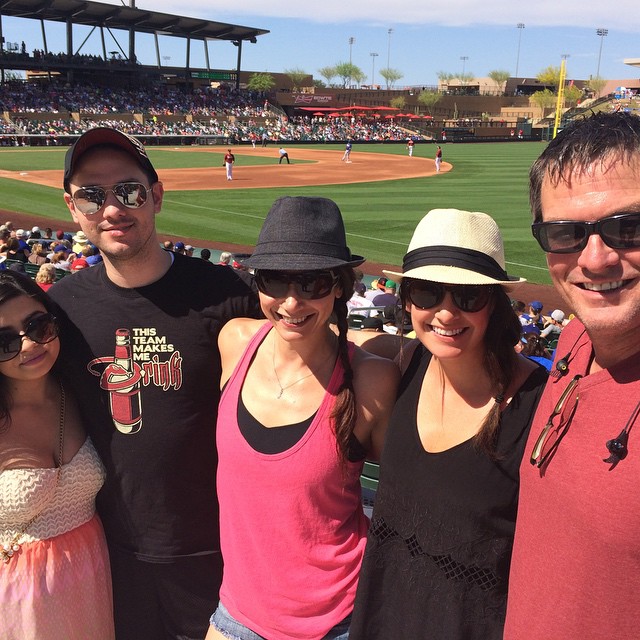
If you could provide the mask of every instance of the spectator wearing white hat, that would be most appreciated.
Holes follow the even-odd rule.
[[[28,256],[29,246],[28,241],[28,236],[27,232],[23,229],[19,229],[15,232],[15,236],[22,250],[26,250]]]
[[[78,231],[72,238],[73,242],[72,249],[74,253],[80,254],[85,246],[87,245],[88,241],[87,237],[83,231]]]
[[[559,309],[555,309],[549,316],[549,321],[541,332],[541,337],[552,340],[558,337],[562,331],[565,315],[563,311]]]
[[[522,328],[511,306],[508,292],[520,279],[506,273],[503,241],[497,224],[485,213],[436,208],[418,223],[400,271],[383,271],[400,283],[402,306],[410,315],[417,339],[404,346],[400,389],[391,418],[381,460],[381,474],[349,634],[350,640],[446,638],[450,640],[483,640],[501,638],[506,608],[508,575],[518,502],[518,472],[533,415],[547,377],[546,371],[514,350]]]

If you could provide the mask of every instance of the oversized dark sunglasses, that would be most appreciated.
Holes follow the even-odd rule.
[[[259,291],[273,298],[281,298],[287,296],[290,286],[294,285],[296,295],[302,299],[308,299],[312,300],[324,298],[332,291],[337,282],[337,276],[331,271],[287,272],[264,270],[257,270],[255,276],[255,280]]]
[[[119,203],[128,208],[135,209],[143,206],[147,200],[147,195],[151,189],[138,182],[121,182],[108,187],[96,186],[84,186],[78,189],[71,195],[76,208],[85,215],[90,215],[96,213],[104,206],[108,192],[112,192]]]
[[[582,251],[586,246],[591,235],[598,234],[606,245],[615,249],[640,248],[640,213],[621,213],[593,222],[571,221],[557,221],[536,223],[532,224],[532,232],[542,249],[548,253],[570,254]]]
[[[422,309],[430,309],[442,303],[447,292],[449,292],[456,307],[464,312],[478,312],[485,308],[492,296],[494,289],[494,285],[446,285],[430,281],[416,280],[410,280],[403,282],[407,297],[413,306]]]
[[[5,362],[13,359],[21,352],[24,336],[33,342],[40,344],[46,344],[52,341],[58,336],[59,331],[56,318],[50,313],[44,313],[33,318],[27,322],[23,331],[19,333],[9,329],[0,329],[0,362]]]

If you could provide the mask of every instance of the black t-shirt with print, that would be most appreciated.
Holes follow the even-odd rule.
[[[178,556],[219,550],[215,435],[221,366],[216,337],[225,322],[234,317],[260,317],[257,296],[248,281],[232,269],[176,254],[174,263],[162,278],[149,286],[132,289],[121,288],[109,281],[103,264],[64,278],[50,289],[51,296],[67,315],[62,337],[64,366],[80,390],[80,403],[88,422],[86,426],[107,469],[107,480],[98,497],[98,507],[109,542],[144,559]]]

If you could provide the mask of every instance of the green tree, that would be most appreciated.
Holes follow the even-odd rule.
[[[431,112],[432,108],[439,102],[442,96],[438,92],[425,90],[418,95],[417,100],[421,105],[425,107],[430,115],[434,115]]]
[[[596,96],[599,98],[607,82],[606,80],[599,76],[595,76],[590,79],[586,84],[587,88]]]
[[[444,84],[448,84],[451,80],[458,76],[455,75],[455,74],[447,72],[442,71],[438,71],[437,74],[436,74],[440,82]]]
[[[308,75],[305,71],[299,68],[295,68],[291,69],[285,69],[284,72],[291,81],[293,86],[293,90],[296,91],[300,90],[302,87],[302,83],[307,79]]]
[[[356,82],[356,84],[361,85],[362,83],[367,77],[366,75],[360,68],[356,67],[352,76],[352,80]]]
[[[399,70],[391,68],[384,68],[379,71],[380,76],[384,78],[386,82],[386,86],[387,90],[393,88],[394,83],[402,78],[403,74]]]
[[[581,99],[583,95],[583,91],[574,84],[565,88],[564,95],[565,100],[567,105],[572,107],[576,106],[577,102]]]
[[[322,68],[317,71],[326,81],[328,86],[332,86],[332,80],[338,75],[335,67],[328,66]]]
[[[471,72],[467,72],[463,73],[460,73],[455,76],[460,82],[462,86],[466,86],[472,82],[475,78],[475,75]]]
[[[547,109],[554,106],[557,100],[557,96],[552,92],[548,89],[536,92],[532,95],[530,99],[532,103],[533,103],[543,110]]]
[[[405,108],[406,102],[407,102],[405,97],[403,96],[397,96],[390,100],[390,106],[394,107],[398,109],[402,110]]]
[[[335,74],[342,79],[343,84],[343,88],[347,88],[354,80],[358,83],[358,78],[362,79],[366,77],[366,76],[362,70],[354,64],[346,62],[340,62],[335,67]]]
[[[560,80],[560,67],[549,66],[538,73],[536,77],[539,82],[545,85],[553,86],[557,92]]]
[[[322,80],[320,79],[314,78],[313,83],[314,88],[322,89],[327,87],[326,83]]]
[[[494,70],[489,72],[488,77],[495,83],[499,93],[504,93],[505,85],[510,76],[510,72],[503,70]]]
[[[247,84],[247,88],[251,90],[262,91],[268,91],[272,89],[276,84],[274,79],[272,75],[268,73],[253,73],[249,78],[249,80]]]

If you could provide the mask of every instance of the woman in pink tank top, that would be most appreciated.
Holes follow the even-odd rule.
[[[347,248],[343,221],[336,203],[324,198],[287,197],[276,200],[263,225],[254,254],[243,263],[254,271],[265,320],[234,319],[225,325],[219,338],[223,369],[223,387],[217,427],[218,471],[222,552],[225,566],[219,606],[213,616],[207,639],[238,638],[243,640],[336,639],[347,637],[368,524],[361,503],[359,479],[365,457],[378,459],[399,376],[395,363],[364,352],[347,341],[347,301],[353,293],[354,267],[365,261]],[[330,325],[337,322],[337,335]]]

